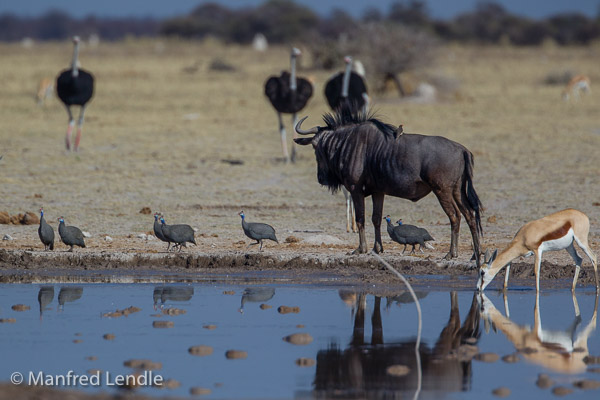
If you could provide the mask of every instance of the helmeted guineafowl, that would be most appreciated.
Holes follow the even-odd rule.
[[[74,226],[66,226],[64,222],[64,217],[60,217],[58,220],[59,222],[59,226],[58,230],[62,242],[70,247],[69,251],[73,252],[73,247],[76,245],[85,248],[86,246],[84,241],[84,237],[82,231],[78,228]]]
[[[259,252],[260,250],[261,252],[263,244],[263,240],[268,239],[279,243],[276,237],[274,228],[268,224],[260,223],[249,223],[245,221],[245,215],[242,210],[239,214],[242,219],[242,227],[246,236],[256,241],[256,243],[252,243],[247,246],[248,248],[252,245],[260,244]]]
[[[388,232],[393,240],[404,245],[403,254],[406,250],[406,245],[412,245],[412,249],[410,254],[414,254],[416,244],[420,245],[419,251],[423,252],[423,247],[430,249],[434,249],[432,245],[425,242],[436,240],[424,228],[420,228],[413,225],[402,224],[402,220],[400,219],[397,226],[393,226],[389,215],[385,218],[388,225]],[[389,233],[391,229],[393,233]]]
[[[180,252],[182,246],[186,247],[186,242],[192,243],[196,245],[193,228],[190,226],[185,224],[167,225],[163,217],[161,215],[161,226],[162,232],[166,240],[170,243],[175,243],[174,247],[178,246]]]
[[[54,250],[54,239],[55,235],[52,227],[45,221],[43,208],[40,208],[40,224],[38,230],[38,234],[41,241],[45,245],[45,250]]]
[[[168,243],[168,246],[167,251],[169,251],[171,243],[167,240],[162,231],[161,223],[159,219],[161,215],[160,213],[155,213],[154,216],[154,223],[153,228],[155,236],[160,240]]]

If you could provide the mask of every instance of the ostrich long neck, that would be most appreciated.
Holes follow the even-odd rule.
[[[341,96],[344,98],[348,97],[349,84],[352,66],[350,62],[347,62],[343,77],[342,88],[342,92]]]
[[[296,56],[292,54],[291,59],[291,65],[290,84],[290,90],[294,91],[297,89],[296,74]]]
[[[78,62],[79,42],[75,42],[72,63],[72,76],[77,78],[78,74],[78,65],[77,67]]]

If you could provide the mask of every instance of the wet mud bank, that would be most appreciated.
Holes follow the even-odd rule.
[[[325,254],[292,252],[280,253],[251,253],[236,251],[205,253],[196,252],[182,253],[102,252],[49,252],[1,249],[0,254],[0,282],[6,283],[17,282],[25,283],[51,281],[92,282],[179,281],[229,281],[233,280],[254,281],[258,283],[279,282],[316,284],[321,283],[344,284],[379,284],[394,285],[400,282],[371,255],[348,255],[342,252]],[[384,253],[383,258],[404,275],[411,276],[414,283],[433,284],[455,287],[474,287],[477,273],[473,262],[448,261],[436,259],[432,257],[422,258]],[[573,278],[575,270],[574,266],[544,262],[541,269],[542,286],[561,287]],[[512,264],[509,286],[533,286],[534,280],[533,265],[525,260]],[[591,266],[583,265],[577,285],[594,285],[594,275]],[[503,283],[502,271],[491,284],[497,288]]]

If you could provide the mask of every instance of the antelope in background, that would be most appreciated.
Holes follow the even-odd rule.
[[[499,271],[506,266],[506,271],[504,285],[506,291],[509,275],[511,261],[520,256],[535,256],[534,270],[536,279],[536,290],[539,291],[539,278],[542,256],[544,251],[553,251],[566,249],[575,262],[576,268],[572,286],[574,292],[583,259],[578,255],[573,245],[575,241],[578,245],[591,260],[594,270],[597,293],[600,289],[598,277],[596,255],[590,250],[588,242],[589,226],[589,218],[583,213],[574,209],[566,209],[528,223],[521,227],[510,244],[498,256],[497,249],[490,258],[486,253],[484,263],[480,268],[480,274],[476,290],[483,291]]]
[[[572,98],[577,101],[580,97],[580,93],[591,93],[591,82],[589,77],[585,75],[576,75],[568,82],[565,88],[562,92],[562,96],[563,100],[568,101]]]
[[[593,315],[589,322],[581,332],[576,335],[576,331],[582,320],[577,300],[573,293],[573,302],[575,314],[575,319],[566,331],[549,331],[542,328],[540,315],[539,292],[536,292],[536,296],[534,312],[534,327],[521,326],[501,314],[484,294],[481,295],[482,307],[482,316],[486,324],[486,332],[490,322],[512,342],[519,353],[529,362],[543,366],[556,372],[574,374],[585,372],[587,367],[584,358],[589,355],[588,344],[588,338],[596,329],[598,301],[598,293],[596,294]],[[505,300],[506,312],[508,316],[508,304]]]
[[[36,97],[38,105],[43,105],[46,99],[52,97],[54,90],[54,82],[50,78],[44,77],[46,78],[41,79],[39,83],[37,92]]]

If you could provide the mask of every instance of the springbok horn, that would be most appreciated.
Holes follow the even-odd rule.
[[[309,116],[305,116],[305,117],[299,120],[295,127],[296,132],[301,135],[304,135],[315,134],[319,132],[320,128],[318,125],[314,127],[309,130],[303,130],[301,129],[301,125],[305,119],[306,120]]]

